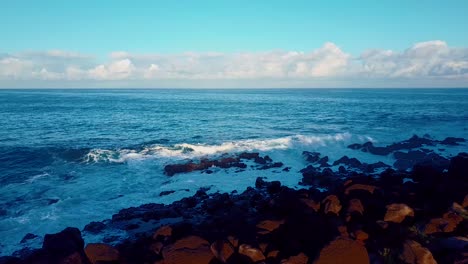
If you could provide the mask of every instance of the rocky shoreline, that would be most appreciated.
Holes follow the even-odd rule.
[[[450,159],[442,156],[427,148],[459,144],[465,139],[449,138],[439,141],[426,138],[413,137],[408,140],[383,147],[376,147],[372,143],[352,144],[349,148],[378,155],[394,155],[396,162],[391,166],[381,162],[370,164],[345,156],[329,165],[329,158],[318,153],[305,151],[303,155],[308,164],[302,171],[301,189],[294,189],[283,186],[277,181],[269,182],[262,178],[257,178],[255,185],[242,192],[208,194],[208,189],[200,189],[195,195],[167,205],[159,204],[147,204],[122,210],[107,221],[90,223],[81,231],[76,228],[68,228],[59,233],[44,236],[42,248],[37,250],[23,249],[8,257],[0,257],[0,263],[220,263],[448,263],[468,263],[468,153],[461,153]],[[263,157],[256,153],[241,153],[237,155],[208,160],[190,161],[185,164],[170,164],[165,167],[165,173],[169,176],[187,172],[209,173],[212,167],[244,169],[248,166],[245,161],[252,161],[255,170],[275,169],[288,170],[283,163],[274,161],[268,156]],[[85,243],[81,232],[99,234],[110,228],[124,230],[130,236],[124,241],[117,241],[112,237],[105,237],[101,243]],[[27,234],[23,240],[38,239],[32,234]],[[340,166],[336,172],[330,166]]]

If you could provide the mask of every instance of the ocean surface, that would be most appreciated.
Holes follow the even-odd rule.
[[[0,255],[10,254],[24,246],[40,246],[41,239],[25,244],[19,243],[26,233],[32,233],[40,236],[59,231],[68,226],[83,228],[88,222],[106,220],[121,209],[146,203],[169,203],[194,194],[201,187],[211,187],[210,192],[242,190],[253,184],[258,176],[264,176],[271,180],[280,180],[283,184],[297,188],[301,177],[299,170],[307,165],[301,155],[304,150],[320,152],[332,161],[346,155],[370,162],[379,160],[392,165],[394,159],[390,156],[377,157],[370,154],[346,148],[349,144],[371,141],[380,146],[407,139],[413,135],[428,135],[438,140],[449,136],[468,138],[468,89],[286,89],[264,90],[160,90],[0,90]],[[289,173],[276,170],[234,172],[230,169],[215,169],[213,174],[195,172],[169,177],[163,173],[164,165],[243,151],[257,151],[292,168]],[[468,149],[466,145],[445,148],[444,155],[449,156]],[[161,191],[176,191],[170,195],[160,196]]]

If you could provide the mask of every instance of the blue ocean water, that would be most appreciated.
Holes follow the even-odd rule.
[[[317,151],[329,156],[332,161],[346,155],[365,161],[379,160],[392,164],[392,157],[379,157],[345,148],[349,144],[370,141],[383,145],[406,139],[415,134],[421,136],[427,134],[439,140],[449,136],[468,138],[468,89],[286,89],[264,90],[162,90],[0,90],[0,255],[9,254],[23,246],[19,243],[25,234],[32,233],[42,236],[46,233],[56,232],[68,226],[82,227],[90,222],[109,218],[120,209],[152,202],[168,203],[193,194],[198,188],[209,186],[211,192],[241,190],[253,185],[257,176],[265,176],[295,188],[301,177],[299,170],[306,165],[300,153],[305,150]],[[163,174],[163,168],[166,164],[242,151],[259,151],[292,168],[290,172],[266,171],[247,171],[237,173],[231,170],[216,170],[212,175],[196,172],[169,177]],[[468,150],[466,144],[456,147],[447,147],[444,151],[449,155]],[[175,190],[168,196],[159,196],[160,191]]]

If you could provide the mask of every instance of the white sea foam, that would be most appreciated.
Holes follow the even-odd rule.
[[[186,143],[176,144],[172,146],[156,145],[145,146],[142,150],[124,149],[115,150],[99,149],[93,149],[84,158],[84,162],[109,162],[120,163],[132,160],[155,158],[168,158],[175,159],[198,158],[208,156],[218,155],[226,153],[237,153],[245,151],[259,151],[282,150],[290,149],[300,147],[308,147],[313,146],[322,147],[339,142],[347,141],[351,138],[351,134],[347,133],[341,133],[333,135],[313,136],[297,135],[272,139],[251,139],[225,142],[218,145],[198,144],[192,144]]]

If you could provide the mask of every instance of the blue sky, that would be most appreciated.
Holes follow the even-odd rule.
[[[369,50],[390,50],[403,53],[418,43],[441,41],[450,49],[465,49],[468,45],[468,1],[410,1],[268,1],[91,1],[87,0],[77,1],[32,1],[16,0],[2,2],[0,12],[0,53],[3,58],[14,58],[33,63],[31,69],[38,73],[33,76],[42,76],[40,72],[64,73],[66,69],[58,69],[59,65],[43,64],[38,58],[32,59],[26,54],[42,52],[47,61],[51,51],[93,58],[84,65],[71,60],[61,62],[63,67],[72,67],[87,71],[102,64],[108,68],[115,60],[114,52],[126,52],[127,60],[137,69],[135,56],[153,55],[154,64],[147,59],[144,66],[146,70],[153,65],[159,69],[164,69],[159,58],[154,58],[155,53],[161,56],[190,53],[203,54],[215,52],[229,56],[240,53],[256,54],[274,51],[313,53],[331,43],[349,56],[346,65]],[[464,63],[468,60],[458,50],[450,65],[458,65],[456,70],[465,75]],[[19,75],[10,73],[8,85],[20,83]],[[464,80],[457,80],[456,86],[463,86]],[[181,76],[171,75],[175,80]],[[292,75],[282,74],[279,78]],[[198,75],[202,80],[205,76]]]

